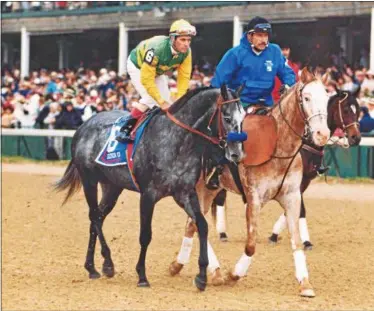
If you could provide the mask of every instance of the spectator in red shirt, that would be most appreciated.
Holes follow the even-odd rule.
[[[289,57],[291,53],[290,45],[287,43],[281,43],[280,46],[283,54],[287,60],[287,64],[292,68],[296,76],[296,82],[300,79],[298,75],[299,69],[298,65],[290,60]],[[278,77],[275,77],[275,82],[272,94],[274,104],[278,103],[280,96],[280,92],[281,82]]]

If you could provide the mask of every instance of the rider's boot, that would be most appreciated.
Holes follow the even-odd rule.
[[[330,166],[326,166],[326,168],[322,163],[320,166],[316,168],[316,170],[319,176],[320,175],[324,175],[330,168]]]
[[[131,137],[131,133],[138,120],[143,114],[144,113],[136,108],[133,108],[131,112],[130,119],[129,118],[123,127],[122,125],[122,127],[116,138],[116,140],[120,142],[127,143],[134,141]]]
[[[215,190],[218,189],[220,185],[219,178],[223,171],[223,167],[222,165],[219,165],[212,167],[211,171],[208,174],[206,181],[206,187],[211,190]]]

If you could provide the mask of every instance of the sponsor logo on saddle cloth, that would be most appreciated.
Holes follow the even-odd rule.
[[[127,165],[127,160],[126,155],[127,143],[122,143],[116,140],[116,138],[122,126],[126,121],[128,115],[118,118],[115,122],[111,128],[109,136],[107,141],[97,157],[95,161],[100,164],[106,166],[110,166]]]
[[[271,72],[273,67],[273,64],[271,60],[266,60],[265,63],[266,70],[269,72]]]
[[[133,143],[123,143],[116,140],[117,135],[121,128],[128,120],[130,114],[128,113],[125,115],[118,118],[114,123],[110,130],[108,138],[102,149],[95,160],[96,163],[106,166],[111,166],[128,165],[131,172],[133,164],[133,158],[136,151],[137,146],[139,143],[145,129],[149,122],[152,118],[161,109],[153,109],[147,113],[144,119],[139,120],[136,126],[135,138]]]

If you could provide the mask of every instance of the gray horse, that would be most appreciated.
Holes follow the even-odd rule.
[[[152,237],[151,223],[155,204],[164,197],[172,196],[177,203],[195,222],[198,229],[200,241],[199,273],[195,278],[195,285],[201,290],[205,290],[207,279],[206,270],[208,265],[207,246],[208,227],[205,219],[201,212],[195,187],[203,169],[203,158],[220,157],[224,156],[230,161],[238,162],[243,158],[242,143],[229,141],[226,134],[233,132],[241,132],[241,124],[245,114],[239,102],[238,95],[224,86],[220,89],[204,88],[188,92],[169,109],[169,113],[182,123],[178,125],[163,112],[157,113],[150,121],[137,148],[134,158],[133,173],[141,194],[140,203],[141,224],[140,233],[141,252],[136,268],[139,278],[138,287],[150,287],[145,270],[145,260],[147,249]],[[112,111],[98,114],[83,124],[75,133],[72,143],[72,158],[62,178],[56,185],[56,191],[68,190],[63,205],[82,185],[89,208],[90,228],[89,241],[85,265],[91,279],[101,277],[94,265],[94,253],[97,236],[101,244],[101,253],[104,259],[102,272],[109,277],[114,276],[114,266],[109,248],[105,240],[102,228],[106,216],[110,213],[123,189],[138,191],[135,187],[128,169],[122,166],[108,167],[97,164],[94,160],[105,144],[108,132],[115,120],[124,115],[124,111]],[[98,182],[102,187],[102,198],[99,205],[97,196]]]

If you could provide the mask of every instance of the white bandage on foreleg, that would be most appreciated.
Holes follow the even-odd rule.
[[[252,261],[252,257],[247,256],[245,253],[244,253],[239,260],[235,266],[234,275],[241,277],[245,276],[246,275],[250,265]]]
[[[306,218],[300,218],[299,221],[299,228],[301,241],[304,243],[306,241],[310,241],[310,238],[307,225]]]
[[[285,215],[283,213],[279,218],[275,224],[274,224],[272,233],[279,235],[287,226],[287,220]]]
[[[303,250],[297,250],[293,252],[295,267],[295,275],[298,281],[301,282],[304,278],[308,278],[308,272],[306,262],[306,258]]]
[[[177,262],[184,265],[185,263],[186,265],[189,261],[193,243],[193,238],[184,237],[182,243],[180,250],[177,257]]]
[[[208,240],[207,246],[208,244],[208,259],[209,261],[208,270],[211,274],[212,273],[218,268],[220,267],[220,265],[216,255],[211,245]]]
[[[217,205],[216,210],[217,211],[216,218],[216,229],[218,233],[222,233],[226,232],[225,210],[224,206]]]

